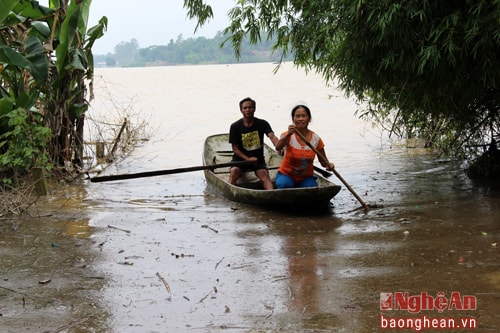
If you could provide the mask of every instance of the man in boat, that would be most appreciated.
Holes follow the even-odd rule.
[[[248,97],[239,102],[239,107],[243,117],[230,125],[229,142],[232,146],[233,153],[234,153],[232,161],[251,161],[252,163],[247,166],[239,167],[233,166],[230,171],[229,183],[234,186],[243,172],[254,171],[256,176],[261,180],[265,189],[272,189],[274,188],[269,176],[266,163],[264,157],[264,134],[268,136],[275,147],[279,139],[275,135],[269,123],[265,120],[254,117],[256,109],[256,101]]]

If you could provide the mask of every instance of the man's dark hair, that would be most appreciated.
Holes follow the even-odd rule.
[[[243,99],[239,102],[239,107],[241,111],[242,107],[242,106],[244,102],[248,102],[248,101],[252,103],[253,107],[256,108],[256,101],[249,97],[247,97]]]

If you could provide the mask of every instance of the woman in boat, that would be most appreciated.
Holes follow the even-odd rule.
[[[293,108],[291,113],[293,124],[288,126],[288,130],[282,134],[276,146],[277,151],[284,150],[284,158],[278,170],[276,178],[276,187],[279,189],[297,187],[314,187],[318,186],[314,172],[314,168],[313,164],[316,154],[300,137],[296,132],[300,132],[317,150],[321,154],[326,157],[323,142],[319,135],[307,128],[311,120],[311,111],[306,105],[298,105]],[[326,158],[324,162],[321,158],[320,161],[322,166],[331,171],[335,166]]]

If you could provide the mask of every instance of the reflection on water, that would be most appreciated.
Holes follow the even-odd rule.
[[[178,252],[195,253],[199,267],[196,278],[187,274],[192,268],[186,264],[175,274],[176,263],[169,266],[173,288],[188,298],[202,301],[185,308],[180,307],[175,311],[176,323],[163,324],[178,328],[189,322],[189,327],[205,329],[217,327],[300,331],[315,329],[319,330],[372,331],[378,322],[378,296],[380,292],[406,290],[418,293],[456,290],[471,294],[488,292],[492,278],[484,278],[471,287],[469,274],[489,276],[498,257],[489,241],[484,243],[479,230],[498,235],[498,198],[478,188],[464,177],[458,162],[434,160],[427,150],[419,148],[415,143],[402,144],[390,141],[382,134],[352,116],[358,105],[336,93],[329,99],[332,89],[324,87],[320,78],[286,67],[272,77],[270,64],[203,66],[185,76],[180,68],[145,69],[142,78],[131,79],[126,71],[106,70],[101,73],[104,79],[130,82],[130,93],[147,96],[140,105],[145,112],[150,112],[160,128],[151,141],[132,154],[131,158],[109,171],[119,173],[201,165],[201,148],[206,136],[227,131],[229,124],[240,116],[236,102],[249,95],[257,100],[257,116],[268,119],[277,134],[285,130],[290,121],[289,111],[295,103],[308,103],[314,113],[311,128],[322,136],[328,153],[340,173],[366,202],[380,204],[383,208],[364,212],[355,198],[344,188],[332,202],[333,206],[329,212],[299,214],[266,210],[230,202],[207,191],[202,172],[91,187],[91,195],[97,202],[105,198],[123,203],[104,204],[106,210],[114,210],[113,206],[129,209],[129,202],[146,203],[148,210],[174,208],[164,218],[169,246]],[[493,326],[495,296],[483,296],[483,323]],[[206,236],[196,224],[206,225],[217,231]],[[469,265],[460,265],[460,257],[470,261]],[[205,244],[207,250],[200,253],[199,244]],[[183,233],[182,241],[175,236],[178,231]],[[215,286],[218,292],[206,292]],[[95,224],[102,223],[96,214]],[[162,86],[162,93],[153,92]],[[162,229],[157,225],[155,235]]]
[[[91,112],[112,114],[104,96],[133,96],[135,110],[151,118],[157,130],[149,142],[144,142],[126,160],[110,167],[105,173],[128,173],[201,165],[202,144],[206,136],[227,131],[230,123],[239,117],[238,100],[249,95],[257,100],[257,115],[270,121],[276,133],[286,130],[290,121],[289,110],[297,102],[310,104],[313,114],[312,128],[322,136],[328,153],[340,173],[366,202],[380,204],[384,207],[364,212],[359,203],[345,187],[336,196],[329,211],[296,213],[268,210],[227,201],[215,195],[207,187],[201,172],[105,183],[84,182],[81,186],[56,186],[53,194],[37,207],[36,218],[1,224],[2,272],[4,277],[0,291],[2,324],[16,332],[26,327],[41,331],[83,321],[67,332],[136,332],[235,331],[304,332],[321,331],[368,332],[377,331],[379,317],[379,296],[381,292],[407,291],[413,294],[457,291],[478,296],[478,311],[462,315],[477,317],[482,327],[496,332],[500,318],[496,310],[500,297],[497,269],[500,258],[498,251],[500,190],[471,182],[464,177],[459,163],[434,159],[427,151],[392,142],[352,116],[357,105],[338,93],[329,99],[332,90],[323,86],[321,79],[286,66],[274,77],[272,64],[129,69],[97,69],[97,99]],[[433,317],[459,317],[462,313],[425,313]],[[118,98],[114,103],[129,103],[129,98]],[[53,281],[45,286],[37,282],[49,278]],[[157,272],[169,283],[169,293]],[[395,316],[408,317],[409,313],[390,313]],[[29,300],[23,309],[22,297]]]
[[[298,220],[294,219],[286,222],[280,221],[269,226],[271,232],[275,232],[280,237],[284,238],[283,253],[287,258],[288,288],[291,305],[289,311],[295,312],[299,315],[307,318],[318,313],[321,307],[319,303],[321,291],[321,280],[326,280],[332,278],[328,271],[328,266],[324,261],[324,254],[331,252],[333,244],[331,238],[329,237],[340,224],[340,221],[335,219],[324,219],[316,222],[314,219]]]
[[[104,286],[105,278],[94,266],[100,259],[100,252],[92,237],[95,231],[89,224],[89,218],[85,210],[86,206],[83,201],[87,194],[84,186],[49,183],[50,193],[47,197],[43,197],[30,207],[26,215],[9,220],[5,219],[0,222],[1,273],[2,279],[0,283],[0,311],[2,331],[9,332],[61,332],[76,326],[70,332],[108,332],[106,304],[100,301],[99,292]]]

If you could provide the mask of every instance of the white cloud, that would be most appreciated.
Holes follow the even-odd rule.
[[[135,38],[141,48],[153,45],[167,45],[172,38],[174,42],[181,33],[184,39],[203,36],[209,38],[213,38],[217,32],[223,30],[228,24],[227,11],[235,6],[236,0],[215,0],[205,1],[212,6],[214,13],[214,18],[194,34],[197,21],[187,19],[187,10],[183,8],[184,0],[93,0],[90,9],[89,26],[95,25],[102,16],[106,16],[108,20],[108,28],[104,36],[96,42],[93,48],[93,54],[104,54],[113,51],[115,46],[121,42],[127,42]],[[48,0],[41,0],[41,4],[48,5]]]

